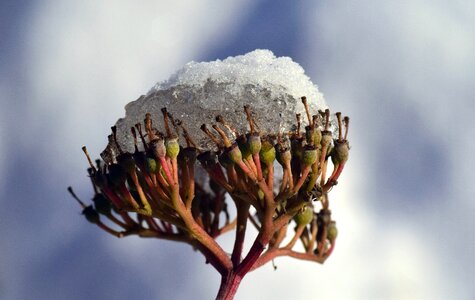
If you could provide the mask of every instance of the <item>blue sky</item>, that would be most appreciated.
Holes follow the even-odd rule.
[[[200,256],[187,247],[169,242],[131,238],[120,240],[107,236],[82,219],[79,209],[66,193],[66,186],[73,185],[84,200],[92,195],[81,148],[84,143],[96,155],[103,149],[110,126],[124,113],[123,107],[189,61],[211,60],[244,53],[259,48],[268,48],[279,56],[290,56],[301,65],[323,93],[329,106],[351,116],[351,159],[331,200],[340,233],[335,253],[324,266],[287,259],[277,259],[278,271],[267,266],[246,276],[236,299],[449,299],[474,299],[475,203],[473,160],[475,127],[473,123],[475,84],[475,5],[468,1],[292,1],[178,1],[128,3],[124,1],[51,1],[3,1],[0,16],[0,94],[3,108],[0,112],[0,201],[3,207],[0,211],[0,299],[125,299],[129,298],[182,299],[213,299],[220,279]]]

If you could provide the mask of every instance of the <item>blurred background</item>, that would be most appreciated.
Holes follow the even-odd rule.
[[[323,93],[330,107],[351,116],[350,140],[352,149],[347,167],[332,195],[332,208],[339,230],[337,245],[332,257],[323,266],[287,258],[277,258],[275,272],[270,264],[248,275],[243,281],[236,299],[475,299],[475,217],[474,185],[475,123],[475,5],[473,1],[453,0],[372,1],[310,0],[286,1],[265,0],[225,1],[61,1],[1,0],[0,16],[0,299],[214,299],[219,285],[219,275],[188,246],[165,241],[134,238],[116,239],[90,225],[80,214],[80,208],[65,190],[71,184],[82,199],[89,200],[93,192],[86,175],[87,164],[80,147],[85,144],[95,158],[104,147],[111,125],[124,114],[124,105],[145,93],[158,81],[164,80],[188,61],[215,60],[246,53],[257,48],[271,49],[277,56],[290,56],[304,68],[307,74]]]

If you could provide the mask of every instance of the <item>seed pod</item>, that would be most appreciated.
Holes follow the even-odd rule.
[[[316,161],[318,157],[317,155],[318,155],[317,151],[315,148],[315,147],[307,145],[307,146],[304,147],[302,158],[302,162],[305,166],[309,166],[313,165]]]
[[[174,137],[176,138],[167,138],[165,141],[166,155],[171,158],[176,158],[178,155],[180,150],[180,146],[178,142],[178,138]]]
[[[349,153],[349,149],[348,142],[346,141],[339,141],[335,139],[334,142],[334,146],[330,154],[334,165],[338,165],[342,163],[345,163],[348,159]]]
[[[92,179],[94,183],[97,187],[101,188],[107,185],[107,179],[105,175],[100,171],[96,171],[98,172],[95,172],[92,178]]]
[[[117,158],[118,164],[128,173],[130,173],[134,171],[135,169],[135,162],[133,158],[132,154],[128,153],[122,153],[124,154],[120,154]]]
[[[260,151],[260,158],[261,162],[262,162],[268,166],[273,164],[274,161],[276,157],[276,151],[272,143],[267,140],[264,140]]]
[[[328,225],[331,221],[331,211],[327,209],[321,209],[318,214],[318,220],[321,225]]]
[[[332,139],[332,135],[330,131],[323,131],[322,136],[321,143],[322,147],[322,151],[325,149],[323,148],[326,144],[327,150],[327,154],[330,153]]]
[[[217,154],[214,152],[210,151],[206,151],[198,155],[197,158],[203,166],[204,168],[208,168],[213,167],[218,163]]]
[[[245,159],[249,158],[250,154],[251,156],[251,151],[247,142],[247,140],[246,136],[242,135],[241,135],[237,137],[236,141],[239,147],[239,149],[241,152],[242,157]]]
[[[162,138],[156,138],[150,142],[149,147],[150,150],[152,155],[156,158],[158,158],[165,157],[165,156],[167,152],[164,141]]]
[[[233,165],[233,162],[229,156],[229,153],[226,151],[224,151],[218,155],[218,160],[221,165],[225,168],[227,168],[229,166]]]
[[[109,172],[107,176],[108,180],[111,184],[111,185],[116,187],[122,184],[126,181],[127,177],[127,175],[125,171],[120,165],[116,164],[113,164],[109,166]]]
[[[291,149],[292,157],[298,158],[298,159],[302,158],[303,146],[303,138],[299,137],[292,137],[291,140]]]
[[[147,157],[146,160],[146,166],[149,173],[156,173],[157,171],[157,163],[155,159],[150,157]]]
[[[298,226],[304,226],[308,224],[312,221],[314,213],[312,208],[308,206],[307,205],[304,209],[294,216],[294,219]]]
[[[313,128],[313,130],[311,126],[307,126],[305,127],[306,133],[306,139],[308,144],[311,144],[316,145],[320,144],[322,138],[322,134],[320,130],[317,128]]]
[[[260,152],[262,146],[261,139],[259,133],[255,132],[248,135],[247,143],[248,141],[248,146],[252,155],[256,154]]]
[[[329,242],[333,242],[336,239],[338,234],[338,230],[336,226],[336,222],[335,221],[331,221],[327,229],[327,239],[331,241]]]
[[[90,223],[96,224],[100,221],[100,217],[96,210],[94,209],[92,205],[85,207],[82,212],[82,213]]]
[[[240,148],[235,142],[232,146],[227,149],[226,150],[228,154],[228,155],[232,162],[237,163],[241,161],[243,156],[242,155]]]
[[[104,195],[100,193],[99,193],[95,195],[93,199],[92,199],[94,203],[94,207],[97,212],[104,215],[107,215],[111,213],[112,205],[110,201],[104,197]]]
[[[283,146],[279,144],[277,146],[277,160],[281,165],[285,167],[287,163],[290,163],[292,156],[290,150],[286,147]]]
[[[197,156],[197,149],[193,147],[186,147],[181,152],[183,156],[186,160],[192,164],[194,164],[196,160]]]
[[[142,169],[146,167],[146,153],[143,151],[138,151],[134,152],[132,156],[133,156],[133,160],[134,160],[136,165],[141,169]]]

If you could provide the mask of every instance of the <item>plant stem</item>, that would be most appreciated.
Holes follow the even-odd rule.
[[[242,277],[238,276],[235,272],[231,272],[227,274],[228,275],[222,277],[221,283],[216,300],[233,300],[236,293],[240,283],[242,279]]]

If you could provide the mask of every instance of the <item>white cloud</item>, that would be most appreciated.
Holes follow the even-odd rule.
[[[68,161],[71,166],[80,152],[81,143],[87,143],[95,157],[103,149],[110,126],[120,117],[124,115],[124,105],[149,90],[156,81],[164,79],[181,66],[201,53],[215,40],[224,41],[249,8],[250,1],[235,2],[231,1],[204,1],[147,1],[138,3],[125,1],[83,1],[79,2],[45,1],[38,4],[31,16],[28,38],[30,47],[27,56],[31,88],[29,112],[32,121],[42,124],[46,118],[55,130],[50,138],[52,143],[64,146],[51,156],[61,155],[65,152],[74,153]],[[44,130],[46,125],[36,129]]]
[[[441,194],[434,193],[431,199],[417,199],[418,189],[413,190],[414,200],[430,204],[419,210],[415,203],[404,217],[384,211],[368,215],[374,225],[383,226],[375,236],[376,250],[364,259],[367,269],[377,270],[371,275],[364,269],[362,275],[354,274],[358,281],[366,274],[374,286],[383,288],[382,294],[362,294],[344,299],[420,299],[469,298],[474,293],[471,281],[462,278],[471,278],[468,270],[460,270],[460,265],[471,265],[474,241],[463,228],[473,228],[474,205],[472,199],[475,194],[471,183],[475,177],[469,155],[474,144],[467,138],[475,128],[469,121],[474,113],[472,80],[475,76],[475,27],[473,3],[465,1],[444,2],[419,0],[398,2],[344,1],[325,2],[309,10],[308,19],[316,21],[309,28],[309,39],[317,39],[309,53],[321,54],[323,58],[317,59],[314,68],[323,79],[319,84],[330,106],[334,100],[351,113],[355,120],[351,136],[360,147],[358,157],[352,156],[351,164],[361,161],[360,175],[370,181],[362,184],[365,190],[360,196],[373,197],[371,179],[392,172],[377,168],[373,155],[378,143],[386,143],[385,138],[394,139],[400,127],[398,120],[406,120],[401,116],[390,116],[381,110],[395,100],[403,113],[409,112],[418,117],[420,138],[432,141],[430,145],[442,149],[444,162],[431,162],[443,166],[443,187],[434,186],[432,189],[446,191]],[[404,205],[405,198],[401,200],[399,191],[389,189],[386,194],[377,195],[373,203],[390,200]],[[407,160],[426,154],[412,152],[411,146],[401,139],[401,146],[393,151],[401,151]],[[453,246],[461,241],[465,244],[455,256]],[[429,178],[413,178],[422,182],[434,182]],[[415,170],[408,169],[408,177]],[[343,257],[349,253],[339,252]]]

